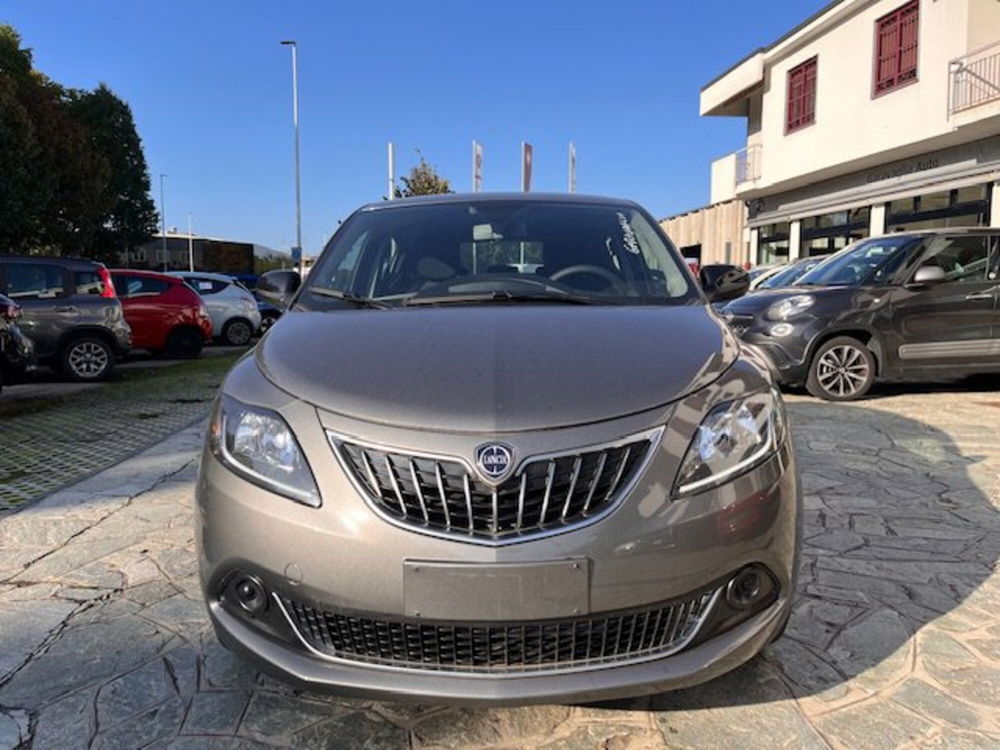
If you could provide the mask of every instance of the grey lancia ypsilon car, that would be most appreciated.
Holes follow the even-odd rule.
[[[264,276],[257,291],[288,311],[227,377],[214,411],[197,487],[199,557],[203,588],[214,627],[222,643],[297,686],[386,699],[499,704],[578,702],[658,692],[706,681],[747,661],[783,631],[794,595],[800,518],[798,477],[783,405],[761,354],[736,339],[708,302],[744,292],[747,279],[728,274],[715,288],[701,291],[657,223],[634,202],[580,196],[475,194],[400,200],[363,206],[342,224],[305,280],[286,270]]]

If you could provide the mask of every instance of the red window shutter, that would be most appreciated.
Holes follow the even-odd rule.
[[[786,117],[786,132],[790,132],[813,123],[815,118],[816,81],[817,59],[813,58],[789,70],[788,75]]]
[[[877,20],[875,29],[876,30],[873,93],[877,95],[897,87],[903,83],[916,79],[918,54],[919,0],[912,1]]]

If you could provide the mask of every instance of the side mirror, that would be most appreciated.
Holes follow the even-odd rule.
[[[287,308],[292,298],[301,285],[301,275],[295,270],[274,270],[265,273],[259,279],[255,287],[255,292],[263,299],[283,311]]]
[[[946,275],[944,269],[937,265],[927,264],[918,268],[913,277],[911,283],[915,285],[933,285],[946,281]]]
[[[699,280],[710,302],[728,301],[743,296],[749,290],[750,284],[749,274],[743,269],[736,266],[725,264],[715,264],[701,267],[699,274]]]

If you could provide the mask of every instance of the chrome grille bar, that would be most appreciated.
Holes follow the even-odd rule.
[[[465,499],[468,518],[468,529],[470,533],[474,531],[474,521],[472,499],[470,483],[468,474],[463,474],[463,487]]]
[[[589,509],[595,492],[599,483],[600,478],[603,472],[607,457],[607,452],[602,452],[600,456],[598,464],[591,479],[589,490],[583,507],[581,513],[585,516]]]
[[[574,493],[579,476],[582,463],[582,458],[578,455],[574,460],[573,468],[570,482],[560,518],[560,520],[565,521],[570,507],[570,503]]]
[[[517,507],[517,514],[516,518],[515,531],[518,532],[521,530],[522,526],[524,507],[527,483],[527,472],[522,472],[520,479],[520,483]]]
[[[429,517],[427,507],[423,496],[416,464],[414,460],[410,458],[409,467],[411,476],[414,486],[414,491],[420,507],[425,525],[429,521]]]
[[[386,454],[384,462],[389,478],[391,486],[398,501],[401,513],[405,517],[409,514],[396,477],[394,468],[393,468],[390,455]]]
[[[544,527],[548,507],[550,500],[556,465],[555,460],[549,460],[547,470],[544,494],[538,522],[539,527]]]
[[[451,525],[450,512],[447,495],[445,489],[441,466],[440,462],[434,462],[436,482],[444,513],[446,530],[451,530]]]

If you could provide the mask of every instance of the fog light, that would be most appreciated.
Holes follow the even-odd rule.
[[[764,589],[761,573],[754,567],[742,569],[730,582],[726,589],[726,600],[732,606],[739,609],[746,609],[752,607],[760,598]]]
[[[788,323],[779,323],[770,327],[768,331],[770,335],[777,337],[784,337],[790,335],[793,331],[793,326]]]
[[[242,576],[236,582],[232,589],[236,600],[240,607],[251,617],[256,617],[265,612],[268,605],[268,599],[266,591],[262,583],[255,576]]]

